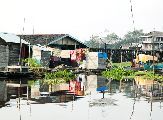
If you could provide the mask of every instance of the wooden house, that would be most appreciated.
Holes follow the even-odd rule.
[[[3,68],[7,66],[19,65],[21,59],[24,59],[28,57],[28,47],[27,42],[23,40],[19,37],[14,34],[6,33],[0,33],[0,54],[1,52],[0,57],[0,68]],[[20,49],[21,47],[21,51]]]
[[[31,35],[17,35],[19,36],[23,39],[30,43],[30,45],[34,48],[33,46],[39,46],[40,52],[38,52],[37,56],[38,60],[39,58],[42,64],[43,62],[43,66],[47,66],[47,64],[51,55],[55,56],[59,56],[61,53],[61,50],[64,54],[66,51],[66,54],[71,52],[69,51],[81,48],[87,48],[87,46],[83,43],[68,34],[33,34]],[[68,58],[65,58],[65,55],[63,59],[66,61],[70,61],[66,59],[71,59],[70,58],[68,54]],[[34,50],[35,49],[33,49],[33,53],[36,53]],[[48,48],[52,48],[51,50],[49,49],[48,51]],[[40,57],[38,55],[39,53]],[[36,50],[38,51],[38,49]],[[59,55],[58,54],[59,52]]]
[[[30,43],[32,45],[36,45],[47,46],[55,48],[60,48],[62,50],[74,50],[78,48],[87,48],[87,46],[86,45],[75,38],[71,36],[68,34],[33,34],[31,35],[17,35],[19,36],[23,39]]]

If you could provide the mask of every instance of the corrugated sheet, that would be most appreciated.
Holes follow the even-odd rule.
[[[44,45],[48,45],[50,42],[55,41],[67,35],[65,34],[34,34],[30,35],[17,35],[20,36],[25,40],[28,42],[30,42],[30,44],[35,45],[39,44],[43,46]]]
[[[0,35],[1,38],[7,42],[16,43],[20,43],[20,37],[17,36],[17,35],[10,33],[5,33],[1,32]],[[29,43],[22,39],[21,42],[25,44],[29,44]]]
[[[35,45],[39,44],[43,46],[44,45],[55,45],[57,41],[63,40],[64,39],[68,37],[69,38],[73,40],[74,41],[75,41],[81,45],[82,45],[83,48],[86,48],[87,46],[85,44],[73,37],[68,34],[34,34],[30,35],[17,35],[20,36],[25,40],[28,42],[30,42],[30,44]]]

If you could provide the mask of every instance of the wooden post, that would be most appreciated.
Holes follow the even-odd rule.
[[[20,45],[19,58],[19,64],[20,66],[22,61],[21,60],[22,54],[21,56],[22,52],[22,44],[21,35],[20,38]],[[20,70],[20,72],[21,72],[21,71]]]
[[[102,91],[103,95],[102,99],[104,99],[105,91]]]
[[[27,84],[27,101],[28,103],[29,95],[29,88]]]

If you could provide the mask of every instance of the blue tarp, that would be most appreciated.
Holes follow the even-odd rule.
[[[144,69],[147,70],[152,70],[153,69],[153,65],[151,64],[144,64]],[[154,69],[157,70],[163,69],[163,64],[159,63],[159,64],[154,65]]]
[[[99,87],[95,90],[98,91],[104,91],[108,90],[108,87],[106,86],[103,86]]]
[[[98,58],[100,58],[107,59],[108,57],[106,53],[102,52],[98,52]]]

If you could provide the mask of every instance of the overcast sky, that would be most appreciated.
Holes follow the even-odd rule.
[[[91,35],[102,35],[106,32],[114,32],[118,35],[122,37],[126,33],[129,31],[133,31],[134,27],[132,23],[131,10],[130,12],[131,7],[130,0],[0,0],[0,32],[6,32],[18,34],[32,34],[34,25],[34,34],[40,34],[63,33],[69,34],[82,41],[89,39]],[[135,29],[142,29],[146,32],[149,32],[155,29],[156,30],[163,31],[163,0],[132,0],[133,11],[135,24]],[[25,17],[25,23],[23,22]],[[24,32],[22,31],[24,26]]]

